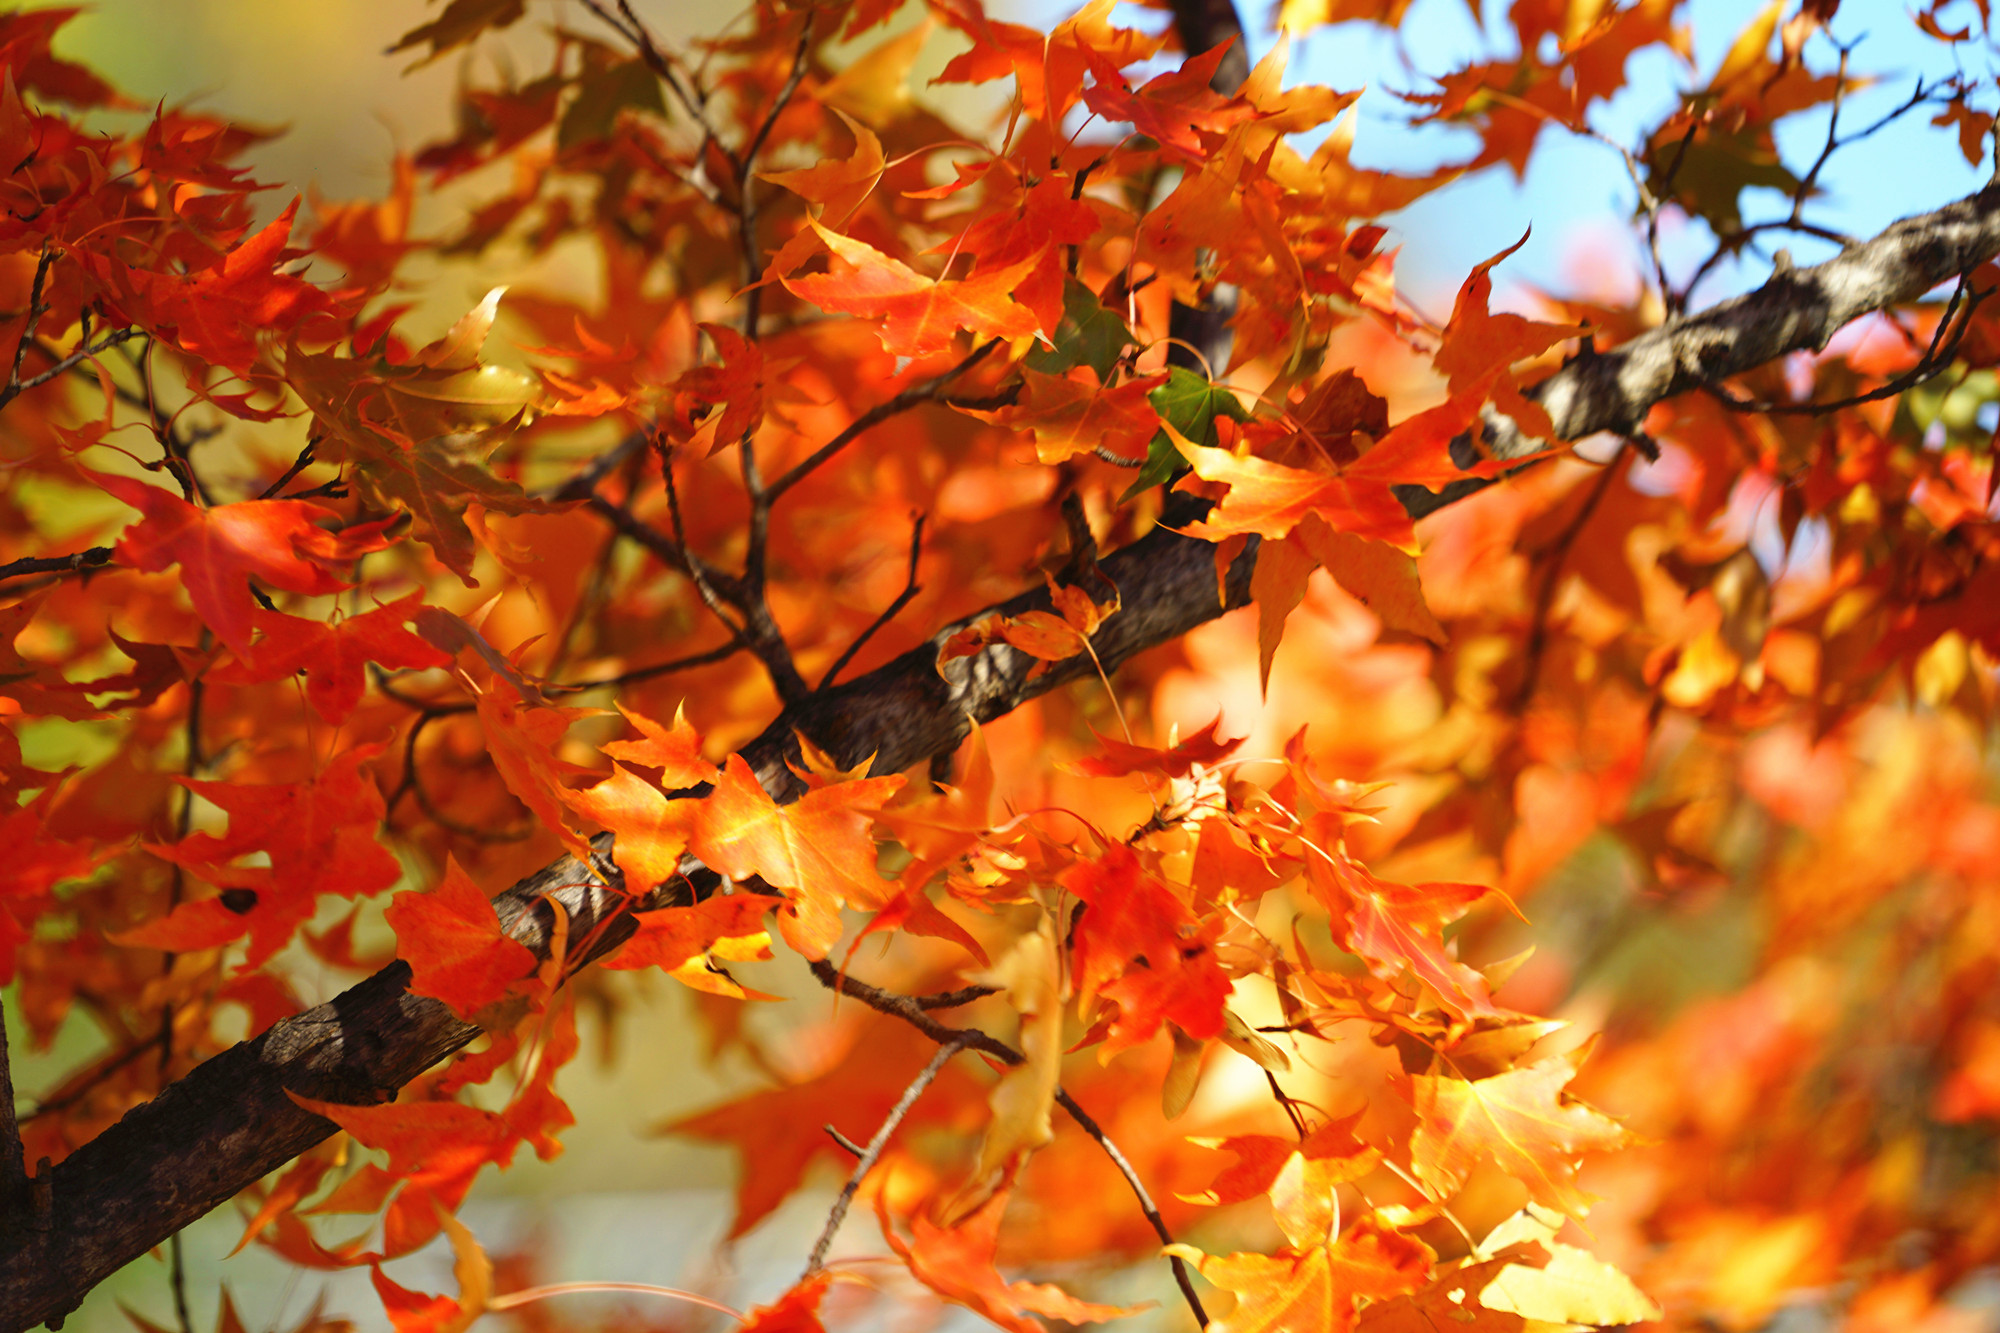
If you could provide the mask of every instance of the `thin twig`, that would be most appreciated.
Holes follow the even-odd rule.
[[[543,692],[549,695],[578,693],[594,689],[622,686],[675,672],[720,662],[744,650],[744,644],[733,642],[704,652],[673,659],[600,679],[544,685]]]
[[[1025,1057],[1018,1050],[976,1028],[955,1028],[932,1019],[917,1000],[861,982],[822,959],[811,963],[812,974],[826,987],[857,999],[880,1012],[899,1018],[937,1042],[981,1051],[1013,1067],[1024,1063]],[[1172,1236],[1134,1168],[1098,1123],[1061,1088],[1056,1089],[1055,1100],[1105,1152],[1133,1190],[1148,1221],[1165,1246],[1173,1244]],[[1182,1260],[1170,1255],[1178,1286],[1201,1327],[1206,1328],[1209,1321]]]
[[[0,392],[0,406],[21,391],[20,375],[27,350],[33,343],[39,319],[50,309],[43,302],[46,279],[55,257],[55,249],[45,244],[39,256],[35,273],[32,280],[29,304],[22,334],[16,345],[7,384]]]
[[[743,333],[747,339],[756,340],[761,316],[763,288],[759,282],[762,268],[758,236],[758,217],[752,173],[756,159],[777,121],[797,91],[806,73],[813,29],[813,16],[809,10],[803,20],[791,71],[760,125],[734,159],[739,241],[742,253],[744,294]]]
[[[1549,616],[1560,575],[1570,549],[1604,497],[1624,461],[1625,451],[1621,448],[1618,457],[1604,467],[1576,516],[1566,527],[1553,545],[1549,565],[1538,591],[1529,637],[1524,651],[1522,683],[1515,699],[1515,710],[1521,710],[1532,698],[1537,685],[1542,656],[1545,650]]]
[[[41,573],[67,574],[88,571],[109,563],[113,554],[113,547],[96,547],[64,556],[38,557],[25,557],[0,566],[0,581]]]
[[[982,985],[973,985],[950,991],[908,997],[919,1009],[926,1010],[961,1007],[997,993],[1000,988]]]
[[[997,338],[981,345],[953,367],[923,384],[911,387],[870,409],[806,458],[767,485],[765,493],[772,503],[867,430],[922,403],[939,400],[944,387],[979,363],[999,345]]]
[[[839,656],[823,675],[817,687],[820,692],[826,690],[873,636],[898,615],[921,590],[917,578],[925,517],[919,513],[914,518],[908,558],[908,568],[904,587],[883,612],[875,618]]]
[[[1095,1120],[1063,1089],[1057,1088],[1054,1099],[1101,1148],[1124,1177],[1135,1195],[1143,1213],[1165,1247],[1175,1243],[1171,1234],[1138,1174],[1116,1144]],[[1207,1329],[1209,1319],[1194,1288],[1185,1262],[1176,1254],[1168,1257],[1178,1285],[1199,1325]]]
[[[309,440],[289,468],[257,497],[261,500],[274,498],[313,461],[317,441]]]
[[[1307,1126],[1297,1110],[1295,1100],[1285,1093],[1274,1072],[1266,1068],[1264,1072],[1269,1086],[1274,1098],[1279,1104],[1292,1124],[1298,1139],[1303,1143],[1309,1136]]]
[[[829,1212],[827,1220],[811,1252],[801,1279],[809,1278],[823,1267],[826,1254],[852,1203],[864,1178],[876,1165],[890,1138],[924,1091],[952,1058],[964,1048],[965,1041],[955,1040],[941,1045],[931,1060],[906,1088],[863,1151]]]

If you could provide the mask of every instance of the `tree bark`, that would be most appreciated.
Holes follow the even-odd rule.
[[[379,1102],[478,1033],[436,1001],[408,994],[408,967],[399,962],[334,999],[202,1064],[53,1168],[46,1211],[0,1236],[0,1331],[55,1324],[105,1277],[334,1131],[333,1124],[298,1107],[285,1093],[351,1103]],[[1574,360],[1534,389],[1566,439],[1604,430],[1634,432],[1654,402],[1745,370],[1793,350],[1822,347],[1839,327],[1863,314],[1906,301],[2000,254],[2000,185],[1935,212],[1906,220],[1824,264],[1778,275],[1762,288],[1596,356]],[[874,756],[873,772],[898,772],[957,747],[975,720],[987,721],[1095,669],[1082,657],[1029,677],[1036,660],[1003,644],[939,667],[937,649],[958,629],[992,615],[1049,607],[1040,588],[938,631],[925,645],[859,678],[790,706],[741,753],[776,798],[794,798],[799,784],[784,762],[802,732],[847,765]],[[1101,562],[1123,602],[1091,640],[1106,670],[1246,602],[1255,546],[1234,560],[1218,586],[1215,547],[1162,527]],[[621,901],[590,868],[566,857],[495,899],[504,926],[531,948],[547,949],[548,895],[562,900],[577,938],[603,924],[597,953],[614,950],[632,930]],[[1506,457],[1528,451],[1512,422],[1489,423],[1489,446]],[[1167,525],[1186,523],[1200,510],[1179,496],[1164,517]],[[1440,496],[1418,490],[1409,502],[1424,513],[1449,501],[1455,486]]]

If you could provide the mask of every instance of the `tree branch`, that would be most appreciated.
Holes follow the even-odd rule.
[[[1556,439],[1575,440],[1600,431],[1636,435],[1652,405],[1675,395],[1720,382],[1798,350],[1822,351],[1837,331],[1862,316],[1916,300],[1934,288],[2000,256],[2000,183],[1937,210],[1900,221],[1820,265],[1777,272],[1760,288],[1658,328],[1609,351],[1577,357],[1526,392],[1551,414]],[[1509,418],[1489,409],[1484,420],[1485,445],[1495,458],[1522,457],[1546,447]],[[1450,487],[1444,495],[1416,501],[1427,514],[1456,497]]]

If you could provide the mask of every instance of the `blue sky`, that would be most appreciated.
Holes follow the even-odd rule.
[[[1585,258],[1616,254],[1635,265],[1642,254],[1628,224],[1636,197],[1619,156],[1604,145],[1553,129],[1543,133],[1522,185],[1504,167],[1455,183],[1392,219],[1407,243],[1399,271],[1404,290],[1426,310],[1442,316],[1468,269],[1534,227],[1529,243],[1496,272],[1501,289],[1520,282],[1555,291],[1572,290]],[[1504,2],[1487,0],[1484,35],[1463,0],[1416,0],[1397,34],[1357,22],[1322,29],[1294,42],[1290,78],[1349,89],[1366,83],[1355,157],[1367,165],[1413,172],[1469,155],[1470,133],[1443,127],[1409,128],[1407,108],[1388,89],[1425,90],[1427,80],[1476,58],[1514,49]],[[1822,176],[1825,197],[1808,216],[1839,231],[1866,237],[1895,220],[1969,194],[1986,183],[1991,163],[1968,167],[1951,131],[1930,128],[1928,112],[1915,112],[1879,135],[1837,153]],[[1658,48],[1639,54],[1628,65],[1628,88],[1593,113],[1594,127],[1621,143],[1634,144],[1675,105],[1679,91],[1703,83],[1758,7],[1743,0],[1695,0],[1680,11],[1694,33],[1695,69]],[[1847,0],[1832,23],[1832,35],[1857,46],[1849,70],[1879,76],[1878,86],[1847,98],[1842,126],[1865,126],[1907,97],[1918,73],[1932,80],[1953,72],[1953,54],[1918,30],[1900,0]],[[1779,147],[1787,163],[1802,172],[1824,142],[1827,115],[1822,108],[1780,122]],[[1669,275],[1684,277],[1711,247],[1699,222],[1667,237]],[[1697,306],[1761,282],[1769,266],[1753,262],[1742,270],[1720,273],[1697,294]],[[1749,191],[1743,198],[1745,221],[1783,215],[1790,206],[1772,191]],[[1994,53],[1969,42],[1961,52],[1969,73],[1992,77]],[[1833,69],[1838,55],[1822,35],[1807,45],[1807,62],[1814,69]],[[1808,264],[1831,253],[1831,247],[1801,237],[1790,244],[1795,260]],[[1272,38],[1268,16],[1251,20],[1255,51],[1268,49]]]

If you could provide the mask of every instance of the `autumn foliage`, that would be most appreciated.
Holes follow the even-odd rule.
[[[789,1291],[654,1293],[684,1317],[768,1333],[885,1326],[900,1304],[946,1301],[1019,1333],[1122,1319],[1231,1333],[1755,1326],[1797,1303],[1873,1328],[1955,1328],[1952,1302],[1999,1261],[2000,813],[1989,758],[2000,643],[1992,258],[1806,352],[1655,402],[1630,434],[1561,440],[1539,384],[1688,313],[1688,274],[1636,273],[1626,295],[1495,308],[1513,236],[1496,236],[1440,326],[1398,295],[1391,212],[1471,172],[1525,167],[1542,136],[1589,133],[1636,52],[1678,60],[1686,95],[1627,155],[1643,239],[1664,215],[1703,224],[1724,258],[1814,231],[1816,165],[1780,159],[1774,125],[1832,115],[1857,86],[1831,0],[1758,10],[1709,71],[1671,0],[1516,0],[1505,19],[1517,46],[1407,95],[1409,116],[1473,130],[1469,159],[1405,174],[1356,164],[1356,93],[1298,83],[1283,39],[1252,63],[1230,23],[1099,1],[1045,32],[988,15],[977,0],[769,0],[689,50],[664,43],[627,4],[450,0],[393,55],[427,62],[553,22],[554,63],[503,83],[467,72],[453,136],[399,159],[385,200],[305,203],[242,165],[257,136],[212,113],[147,105],[50,52],[67,10],[0,17],[0,796],[0,983],[30,1047],[85,1025],[101,1049],[52,1085],[17,1087],[19,1151],[0,1156],[0,1251],[52,1228],[62,1162],[218,1053],[393,963],[458,1026],[442,1061],[370,1102],[286,1088],[326,1136],[275,1174],[237,1182],[243,1239],[309,1271],[366,1267],[398,1333],[456,1332],[487,1313],[558,1328],[520,1255],[493,1262],[456,1212],[487,1167],[560,1153],[581,1026],[636,1000],[606,972],[652,970],[709,1052],[767,1077],[665,1129],[740,1151],[733,1238],[797,1195],[846,1187]],[[412,327],[410,274],[554,257],[592,281],[498,288],[441,333]],[[1994,90],[1968,75],[1913,96],[1944,152],[1984,160]],[[989,92],[993,116],[954,125],[914,93],[926,44],[950,52],[935,83]],[[1205,545],[1188,585],[1110,555],[1166,528]],[[1402,22],[1405,3],[1284,0],[1282,26]],[[1980,68],[1986,13],[1938,3],[1915,20]],[[458,1291],[410,1290],[392,1263],[433,1242],[455,1252]],[[1792,200],[1784,222],[1745,222],[1751,186]],[[413,227],[420,198],[455,201],[442,232]],[[1491,456],[1497,417],[1535,447]],[[213,1277],[169,1271],[207,1309]]]

